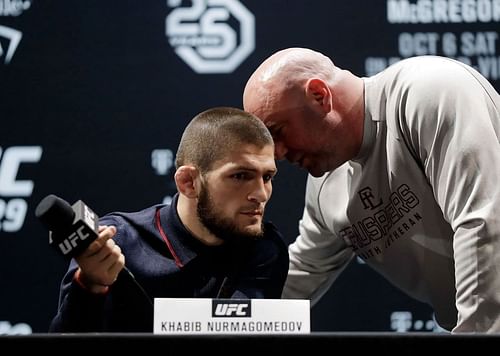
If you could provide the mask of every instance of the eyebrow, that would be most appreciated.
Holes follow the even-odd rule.
[[[278,123],[272,121],[270,122],[265,124],[268,129],[270,130],[275,129],[276,126],[278,126]]]
[[[274,139],[274,134],[275,134],[281,129],[282,125],[278,123],[272,122],[271,123],[269,126],[267,124],[266,126],[269,131],[273,137]]]
[[[243,165],[236,165],[238,166],[231,167],[230,170],[241,170],[254,172],[258,172],[260,170],[255,168]],[[279,171],[278,170],[277,168],[272,168],[274,169],[267,169],[266,172],[271,172],[275,174]]]

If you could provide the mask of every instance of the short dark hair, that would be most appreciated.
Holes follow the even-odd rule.
[[[197,167],[203,174],[210,170],[213,163],[223,158],[238,146],[242,144],[251,144],[261,148],[267,145],[274,145],[273,139],[269,131],[263,123],[255,116],[240,109],[229,107],[215,107],[202,112],[195,116],[187,126],[183,134],[177,151],[175,164],[177,169],[181,166],[191,164]]]

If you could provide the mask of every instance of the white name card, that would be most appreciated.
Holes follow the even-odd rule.
[[[295,334],[310,333],[310,301],[297,299],[251,299],[247,300],[233,299],[187,298],[154,298],[154,334]]]

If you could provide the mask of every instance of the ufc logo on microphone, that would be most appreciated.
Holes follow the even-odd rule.
[[[70,235],[64,240],[60,243],[59,242],[59,247],[61,251],[64,255],[66,255],[71,252],[74,248],[78,247],[80,243],[79,241],[83,241],[87,239],[90,235],[86,230],[88,231],[89,229],[87,226],[83,225]]]
[[[218,300],[216,299],[212,301],[212,317],[251,317],[251,305],[250,301],[238,300]]]

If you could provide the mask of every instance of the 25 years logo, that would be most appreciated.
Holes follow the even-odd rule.
[[[238,0],[192,0],[192,7],[180,7],[182,0],[167,0],[168,6],[174,8],[166,18],[166,35],[171,46],[175,48],[175,52],[196,72],[201,74],[214,73],[232,73],[255,48],[255,18]],[[230,25],[236,23],[235,28]]]

